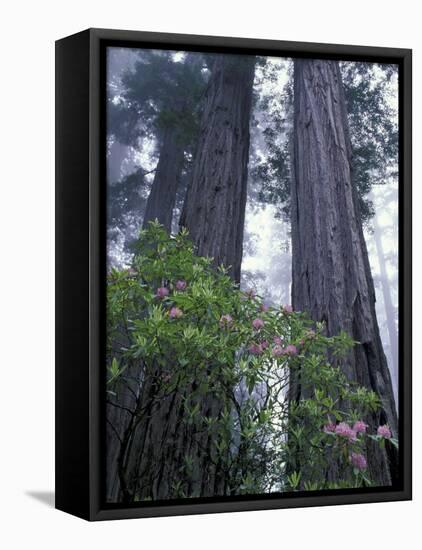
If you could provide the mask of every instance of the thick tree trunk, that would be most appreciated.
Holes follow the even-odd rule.
[[[358,205],[356,190],[352,184],[351,169],[351,149],[345,100],[338,63],[333,61],[309,60],[296,60],[294,71],[294,170],[292,186],[292,302],[296,310],[307,311],[315,321],[324,321],[328,335],[336,335],[343,329],[359,343],[341,367],[348,379],[375,391],[382,400],[382,413],[368,417],[372,432],[378,423],[388,423],[397,437],[397,418],[390,375],[380,338],[375,309],[375,293]],[[390,449],[388,455],[373,444],[367,449],[369,473],[377,485],[389,485],[395,478],[397,454]],[[290,395],[294,400],[301,397],[301,386],[292,380]],[[327,476],[335,476],[335,472],[329,472]]]
[[[184,147],[180,132],[176,126],[171,126],[164,129],[161,142],[159,159],[152,186],[147,202],[145,214],[143,222],[143,228],[147,228],[148,222],[158,220],[167,230],[170,234],[172,221],[173,211],[175,205],[177,190],[179,185],[183,167],[184,153]]]
[[[125,439],[126,431],[133,421],[133,413],[136,409],[139,398],[141,386],[141,371],[138,364],[130,364],[126,369],[116,387],[113,387],[113,393],[107,395],[106,418],[107,423],[106,436],[107,459],[106,462],[106,500],[109,502],[118,502],[121,498],[122,493],[119,466],[120,457],[124,450],[126,443]]]
[[[250,135],[249,128],[252,98],[252,89],[254,74],[254,58],[223,55],[216,58],[207,92],[196,156],[193,167],[192,175],[179,225],[188,229],[195,244],[199,255],[212,257],[216,266],[224,264],[235,281],[239,283],[242,254],[245,208],[247,192],[247,175]]]
[[[210,440],[216,437],[215,428],[208,427],[204,438],[204,426],[200,430],[195,426],[184,421],[185,413],[184,402],[190,398],[190,393],[195,390],[195,382],[178,387],[172,394],[161,399],[158,390],[161,369],[157,369],[145,378],[133,423],[129,424],[123,446],[123,452],[120,457],[120,473],[121,499],[131,502],[135,497],[140,500],[150,499],[157,500],[181,497],[182,493],[186,497],[204,497],[224,494],[224,481],[215,451],[209,445]],[[215,399],[200,404],[202,415],[208,418],[213,417],[218,418],[220,412],[219,403]],[[191,460],[189,468],[185,459]]]
[[[381,281],[386,321],[390,344],[390,348],[392,363],[391,368],[395,395],[397,400],[398,390],[398,343],[397,332],[395,322],[395,311],[392,301],[383,247],[379,226],[375,215],[374,220],[374,237],[380,269]]]

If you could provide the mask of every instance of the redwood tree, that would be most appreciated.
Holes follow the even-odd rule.
[[[167,230],[170,234],[172,224],[173,212],[176,201],[176,196],[179,186],[183,168],[185,141],[182,136],[176,125],[173,124],[162,131],[160,138],[160,152],[153,182],[150,193],[148,197],[143,223],[143,228],[147,227],[148,222],[158,220]]]
[[[244,222],[247,192],[247,174],[249,154],[250,133],[249,129],[252,99],[252,89],[254,74],[254,58],[225,55],[220,55],[215,60],[212,71],[212,76],[207,89],[196,155],[192,171],[192,175],[179,225],[188,229],[200,255],[213,257],[215,265],[225,264],[235,281],[239,282],[242,254]]]
[[[158,160],[148,198],[142,202],[147,204],[139,208],[139,201],[134,202],[126,199],[122,202],[125,212],[134,210],[137,218],[141,217],[145,228],[149,221],[157,219],[170,233],[177,194],[181,194],[180,184],[186,167],[185,156],[190,156],[198,128],[198,106],[206,84],[208,71],[203,70],[205,54],[186,54],[180,60],[175,59],[173,52],[156,50],[138,50],[137,59],[132,68],[125,71],[115,80],[119,83],[110,89],[108,103],[108,134],[114,138],[114,144],[123,144],[138,150],[143,139],[155,141]],[[137,195],[147,182],[141,174],[152,172],[140,169],[137,180]],[[119,189],[127,181],[127,176],[121,183],[111,181],[112,187]]]
[[[381,412],[366,419],[372,430],[379,424],[388,423],[397,438],[397,418],[390,375],[381,342],[375,310],[375,293],[363,231],[357,191],[353,183],[351,168],[351,148],[345,99],[338,62],[333,61],[313,60],[294,60],[294,136],[293,173],[291,191],[292,259],[292,301],[294,309],[307,311],[316,322],[324,321],[328,335],[338,334],[343,329],[359,342],[341,367],[347,378],[371,389],[378,394],[382,402]],[[384,453],[374,446],[367,448],[369,475],[379,485],[389,485],[396,478],[397,454],[389,445]],[[291,399],[303,398],[299,380],[292,380],[290,394]],[[332,471],[327,473],[328,477],[335,477],[335,464]]]

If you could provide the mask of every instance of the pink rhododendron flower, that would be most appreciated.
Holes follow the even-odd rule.
[[[261,345],[259,344],[254,343],[249,346],[249,352],[254,355],[258,355],[262,354],[263,350]]]
[[[169,291],[168,288],[164,287],[158,287],[156,291],[156,296],[160,298],[163,298],[169,295]]]
[[[366,423],[360,420],[358,421],[356,421],[353,426],[353,431],[357,433],[365,433],[368,426]]]
[[[187,285],[186,281],[184,280],[178,280],[175,286],[178,291],[184,291],[186,289]]]
[[[232,326],[233,322],[233,318],[228,314],[224,315],[222,315],[219,322],[221,328],[229,328]]]
[[[269,344],[267,340],[263,340],[260,345],[261,345],[262,349],[264,350],[268,348]]]
[[[360,453],[356,453],[352,452],[350,456],[350,460],[351,462],[354,467],[360,470],[365,470],[367,467],[367,463],[366,459],[364,455]]]
[[[379,426],[377,430],[377,435],[382,437],[388,439],[392,437],[391,431],[388,425],[381,425],[383,426]]]
[[[356,432],[345,422],[341,422],[336,426],[335,433],[340,436],[346,438],[350,441],[356,441]]]
[[[257,318],[252,321],[252,325],[255,330],[257,330],[261,329],[264,325],[265,324],[263,320],[259,318]]]
[[[283,307],[283,311],[286,313],[292,313],[293,311],[293,309],[291,305],[284,305]]]
[[[323,430],[326,433],[335,433],[336,431],[336,424],[331,422],[324,425]]]
[[[296,355],[298,351],[297,350],[296,346],[292,344],[290,344],[284,348],[283,353],[287,355]]]
[[[277,345],[282,345],[283,341],[282,337],[278,336],[276,336],[273,338],[273,342]]]
[[[283,355],[284,351],[282,347],[279,345],[275,345],[272,349],[272,354],[275,356],[279,356]]]
[[[260,309],[261,312],[268,312],[269,310],[269,306],[265,304],[261,304],[259,309]]]
[[[183,314],[182,310],[177,307],[172,307],[169,312],[169,317],[173,319],[182,317],[183,315]]]

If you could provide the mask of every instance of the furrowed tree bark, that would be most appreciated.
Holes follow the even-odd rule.
[[[184,155],[184,144],[177,126],[169,126],[163,130],[159,159],[152,186],[147,202],[143,224],[143,228],[148,227],[148,222],[158,220],[166,229],[170,233],[177,191],[179,185],[183,167]]]
[[[215,265],[225,264],[235,281],[239,283],[247,186],[247,171],[249,155],[249,122],[251,111],[254,70],[254,58],[222,55],[215,60],[206,95],[191,181],[188,188],[180,224],[188,228],[200,255],[213,257]],[[216,428],[211,427],[198,429],[185,421],[184,401],[195,391],[196,380],[182,384],[170,396],[159,398],[159,383],[163,368],[158,366],[143,378],[133,421],[126,430],[126,438],[119,454],[120,474],[120,500],[127,501],[149,498],[155,500],[179,497],[181,493],[185,496],[213,496],[225,494],[229,489],[224,469],[215,447],[217,437]],[[209,393],[198,402],[201,417],[218,419],[223,412],[223,404],[214,393]],[[164,199],[161,192],[153,196],[158,205]],[[187,472],[186,457],[192,462]],[[163,219],[154,214],[163,224]],[[154,215],[148,214],[150,220]]]
[[[351,149],[345,100],[338,63],[334,61],[310,60],[296,60],[294,67],[294,164],[292,187],[292,303],[295,310],[308,312],[313,320],[325,322],[328,335],[337,335],[342,329],[359,342],[346,360],[340,365],[347,378],[376,392],[382,400],[382,412],[367,419],[372,433],[378,424],[388,423],[397,438],[397,417],[390,375],[381,342],[375,310],[375,293],[362,226],[357,197],[351,174]],[[390,485],[396,478],[397,454],[389,444],[386,453],[370,442],[367,449],[369,475],[377,485]],[[298,380],[291,380],[290,399],[299,399],[303,393]],[[328,479],[335,479],[335,465],[327,475]]]
[[[121,479],[119,473],[119,460],[124,451],[126,443],[125,436],[128,428],[134,420],[134,414],[139,398],[141,386],[141,376],[139,365],[132,364],[127,367],[124,374],[118,382],[117,387],[113,387],[113,394],[108,394],[106,409],[106,419],[107,423],[106,434],[107,459],[106,462],[106,500],[109,502],[120,502],[122,493]]]
[[[211,79],[207,90],[199,140],[190,183],[180,221],[180,226],[188,229],[197,249],[198,255],[212,257],[216,266],[224,264],[235,281],[240,282],[245,210],[247,191],[247,176],[250,136],[249,128],[252,98],[252,89],[254,74],[254,58],[224,55],[217,58],[214,64]]]

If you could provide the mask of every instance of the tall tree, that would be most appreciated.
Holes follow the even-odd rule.
[[[147,227],[149,222],[156,220],[160,222],[170,234],[172,226],[173,211],[175,206],[177,193],[180,183],[183,168],[185,143],[183,137],[178,130],[177,125],[173,124],[167,127],[161,132],[160,141],[161,141],[159,158],[154,178],[149,196],[146,205],[145,213],[143,221],[143,228]]]
[[[185,155],[190,154],[194,137],[197,133],[198,104],[206,83],[207,72],[204,67],[202,54],[186,54],[176,59],[172,52],[155,50],[139,50],[137,59],[132,68],[124,72],[117,92],[113,89],[109,99],[108,118],[109,134],[114,136],[119,143],[127,144],[137,149],[139,140],[155,138],[158,161],[143,214],[143,226],[146,227],[149,221],[157,219],[170,233],[172,226],[172,216],[185,164]],[[131,204],[126,200],[126,209],[130,209]],[[145,186],[145,180],[140,178],[141,183]]]
[[[373,205],[369,193],[374,185],[383,185],[392,177],[397,177],[398,153],[398,126],[397,105],[391,94],[397,87],[397,66],[364,62],[345,62],[340,65],[344,92],[347,106],[350,138],[352,149],[352,178],[357,191],[362,222],[366,225],[374,214]],[[287,82],[276,91],[268,87],[268,80],[273,81],[274,64],[267,63],[263,70],[265,86],[261,92],[258,108],[267,114],[263,130],[266,154],[253,165],[253,177],[261,183],[260,200],[277,205],[278,214],[290,221],[291,195],[291,172],[293,144],[293,63],[289,66]]]
[[[293,174],[291,192],[292,254],[292,302],[295,309],[307,311],[315,321],[324,321],[328,335],[338,334],[342,329],[359,342],[341,367],[347,378],[375,391],[382,399],[382,411],[367,418],[372,429],[380,423],[388,423],[397,437],[397,418],[390,375],[381,342],[375,310],[375,293],[363,231],[357,188],[352,179],[351,162],[351,148],[345,96],[338,63],[333,61],[311,60],[294,60],[294,127]],[[379,485],[389,485],[396,478],[397,455],[394,449],[388,447],[385,453],[374,446],[367,447],[369,475]],[[290,390],[291,399],[302,398],[300,380],[293,380]],[[329,476],[335,476],[335,472],[328,472]]]
[[[197,149],[187,194],[179,225],[188,229],[200,255],[213,257],[215,265],[225,264],[235,281],[239,282],[242,254],[244,222],[247,192],[247,175],[249,155],[250,133],[249,129],[252,100],[252,91],[255,58],[224,55],[216,57],[212,71],[212,76],[207,89]]]

